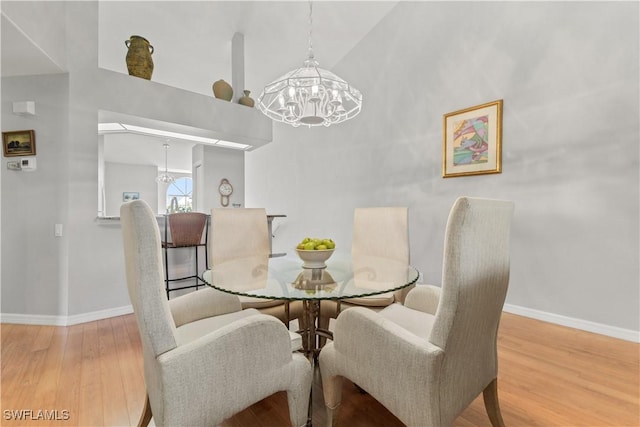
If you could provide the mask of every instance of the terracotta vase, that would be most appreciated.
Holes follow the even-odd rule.
[[[154,66],[152,56],[154,49],[144,37],[132,35],[129,40],[124,41],[128,51],[126,57],[127,68],[130,75],[150,80],[151,78]]]
[[[219,99],[222,99],[230,102],[233,96],[233,91],[232,86],[222,79],[215,82],[212,87],[213,88],[214,96]]]
[[[244,90],[244,96],[240,97],[238,101],[239,104],[244,105],[250,107],[254,107],[255,103],[253,99],[248,95],[250,95],[250,91],[248,90]]]

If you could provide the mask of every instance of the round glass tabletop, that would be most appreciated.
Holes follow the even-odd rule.
[[[268,299],[291,300],[335,300],[376,295],[401,289],[415,283],[419,275],[418,270],[411,266],[391,259],[369,256],[359,256],[352,258],[349,254],[335,253],[326,262],[326,268],[302,268],[303,261],[293,254],[283,257],[270,258],[263,256],[240,258],[218,264],[203,274],[202,280],[210,286],[221,291],[237,295]]]

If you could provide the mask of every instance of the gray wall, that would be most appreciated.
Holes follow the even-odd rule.
[[[65,70],[67,61],[67,44],[60,42],[66,38],[66,27],[62,25],[66,20],[66,12],[65,1],[3,1],[1,6],[2,12],[34,42],[46,55],[48,59],[59,67],[61,71]]]
[[[173,121],[188,128],[198,128],[200,136],[217,137],[258,146],[271,140],[271,123],[256,110],[121,74],[97,69],[98,2],[57,2],[51,16],[59,16],[52,34],[64,27],[67,42],[64,49],[58,49],[55,56],[66,54],[66,74],[2,79],[2,130],[36,129],[38,171],[31,174],[7,171],[5,158],[0,173],[2,177],[2,294],[1,309],[4,320],[44,323],[75,323],[128,310],[130,305],[125,283],[121,233],[116,221],[96,221],[98,202],[98,110],[106,110],[138,115],[155,120]],[[2,3],[3,13],[26,28],[34,28],[27,22],[31,18],[44,21],[43,29],[49,26],[44,14],[35,12],[30,2]],[[36,117],[22,117],[11,114],[11,101],[35,100]],[[239,198],[243,198],[243,171],[233,183]],[[34,29],[33,40],[41,46],[48,46],[41,31]],[[63,224],[63,237],[53,238],[54,224]],[[217,192],[218,179],[211,191]]]
[[[2,79],[2,130],[36,129],[38,170],[30,174],[7,171],[4,160],[2,167],[2,314],[24,322],[75,322],[120,312],[130,306],[125,283],[121,232],[117,223],[96,220],[98,204],[98,109],[120,110],[121,106],[128,115],[143,110],[156,119],[176,118],[177,122],[207,130],[202,136],[233,135],[241,142],[260,144],[271,134],[271,123],[258,112],[239,105],[231,105],[202,95],[187,93],[156,83],[97,69],[97,2],[63,2],[63,19],[56,24],[66,28],[67,74]],[[11,101],[35,100],[36,117],[22,117],[11,114]],[[9,11],[15,20],[31,11],[30,4],[24,5],[26,9],[16,10],[3,4],[3,12]],[[63,224],[63,237],[53,238],[54,224]],[[242,195],[242,183],[238,180],[235,190]],[[194,111],[186,110],[182,105],[194,105]]]
[[[361,206],[405,205],[410,208],[411,260],[423,274],[425,282],[440,284],[444,229],[450,207],[458,195],[511,199],[516,207],[512,234],[512,274],[507,301],[510,305],[635,331],[639,330],[638,220],[639,168],[639,56],[638,3],[512,2],[402,2],[333,70],[364,93],[363,111],[356,119],[331,128],[299,129],[274,124],[274,143],[247,155],[247,203],[289,215],[274,241],[274,250],[291,250],[299,239],[309,234],[333,237],[344,251],[350,247],[353,208]],[[443,114],[503,98],[503,174],[442,179],[441,175]]]
[[[410,208],[412,260],[428,282],[440,283],[444,227],[450,206],[459,194],[512,199],[516,205],[512,243],[512,275],[508,304],[636,331],[638,327],[639,194],[638,3],[468,3],[402,2],[333,70],[364,92],[365,104],[360,117],[338,126],[313,130],[274,125],[274,142],[246,155],[246,206],[265,206],[270,213],[287,213],[274,241],[274,252],[290,251],[300,238],[309,234],[334,237],[340,250],[349,250],[353,207],[402,204]],[[69,74],[2,80],[2,129],[36,129],[38,170],[30,174],[7,171],[2,164],[2,312],[30,315],[76,316],[129,305],[124,280],[120,228],[95,223],[98,149],[96,125],[100,99],[111,96],[127,105],[127,93],[142,87],[152,89],[151,98],[141,97],[151,111],[170,104],[156,101],[154,95],[174,97],[178,93],[160,85],[97,71],[97,7],[95,2],[66,2],[67,46],[55,58],[67,53]],[[441,179],[442,114],[497,99],[504,99],[504,172],[499,175]],[[37,117],[28,118],[10,115],[12,101],[36,100]],[[53,224],[64,224],[64,237],[53,237]]]
[[[157,211],[163,214],[166,210],[165,202],[166,196],[161,199],[155,179],[158,174],[158,168],[155,166],[128,164],[109,162],[105,162],[106,202],[106,216],[120,216],[120,207],[123,202],[123,192],[138,192],[141,199],[146,201],[151,207],[156,206],[165,208]],[[164,193],[166,195],[166,189],[163,185]]]
[[[205,201],[205,205],[215,208],[222,207],[218,188],[223,178],[226,178],[233,187],[233,191],[229,199],[229,208],[238,203],[242,207],[244,207],[245,199],[244,189],[245,183],[245,168],[244,164],[245,152],[207,146],[202,146],[205,183],[204,188],[206,189],[204,197]],[[206,213],[211,213],[209,209]]]
[[[6,170],[6,162],[16,158],[3,158],[2,167],[2,313],[35,313],[43,315],[54,315],[64,308],[65,297],[59,284],[65,273],[60,267],[59,258],[64,251],[67,232],[63,229],[63,237],[54,237],[54,223],[64,223],[65,208],[67,197],[65,180],[67,135],[67,102],[68,76],[64,74],[22,78],[7,78],[2,80],[2,131],[12,130],[33,129],[35,133],[37,170],[30,172]],[[13,101],[36,100],[36,116],[20,116],[11,114]]]

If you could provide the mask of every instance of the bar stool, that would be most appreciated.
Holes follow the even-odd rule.
[[[198,252],[199,247],[205,247],[205,268],[208,269],[208,230],[209,224],[208,215],[196,212],[187,212],[183,213],[173,213],[165,216],[164,238],[162,242],[162,246],[164,250],[165,278],[165,282],[167,298],[170,298],[170,292],[192,288],[197,288],[203,283],[198,275]],[[194,248],[195,254],[195,269],[194,274],[170,279],[168,254],[170,249],[179,249],[181,248]],[[171,282],[177,282],[189,279],[195,279],[195,284],[170,288]]]

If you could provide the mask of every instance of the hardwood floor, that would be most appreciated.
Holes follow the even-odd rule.
[[[128,426],[137,424],[145,396],[140,339],[133,315],[128,315],[67,327],[37,326],[1,324],[1,381],[0,426]],[[499,394],[503,417],[507,427],[546,426],[640,426],[639,365],[640,345],[504,313],[499,334]],[[404,425],[370,396],[359,392],[353,384],[346,382],[338,425],[351,427],[400,426]],[[277,427],[289,425],[285,393],[281,392],[259,402],[223,423],[222,427]],[[454,422],[455,427],[491,426],[480,396]],[[314,405],[313,424],[321,427],[325,422],[320,379],[317,373],[313,393]],[[28,419],[12,419],[21,414]]]

